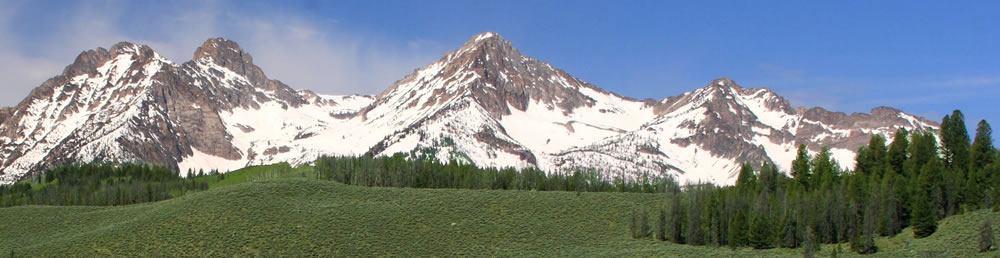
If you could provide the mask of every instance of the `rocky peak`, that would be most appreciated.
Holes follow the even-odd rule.
[[[253,60],[251,55],[243,50],[236,42],[229,40],[221,38],[212,38],[205,41],[201,46],[197,48],[192,59],[197,61],[210,59],[213,62],[241,74],[245,74],[247,68],[253,65]]]
[[[192,60],[196,62],[210,62],[218,65],[245,77],[255,86],[262,86],[266,83],[267,79],[260,68],[253,64],[253,59],[251,55],[243,50],[236,42],[219,37],[206,40],[202,45],[196,49]]]
[[[274,93],[276,97],[293,106],[298,106],[306,102],[295,91],[280,81],[269,79],[265,74],[262,69],[254,64],[251,54],[247,52],[243,49],[234,41],[219,37],[206,40],[201,46],[197,48],[193,56],[192,62],[203,64],[214,64],[231,71],[246,78],[252,87],[268,91]],[[254,91],[248,89],[246,93],[255,94]]]
[[[481,52],[489,52],[498,55],[504,55],[508,54],[521,55],[512,46],[510,42],[506,40],[500,35],[494,32],[486,32],[472,36],[458,51],[459,53],[480,51]]]
[[[738,89],[736,90],[742,89],[742,87],[729,78],[721,77],[723,78],[718,78],[713,80],[709,86],[712,87],[728,88],[733,89]]]
[[[63,71],[63,75],[70,76],[81,74],[97,74],[96,68],[104,64],[108,61],[124,54],[131,55],[131,59],[140,63],[147,63],[155,59],[167,60],[161,58],[152,48],[146,45],[142,45],[129,42],[119,42],[112,46],[110,50],[100,47],[96,49],[81,52],[71,65],[67,66]]]
[[[73,63],[64,69],[63,74],[67,75],[78,74],[92,74],[97,72],[96,68],[112,58],[108,50],[99,47],[99,48],[92,50],[84,51],[79,54]]]
[[[595,91],[605,93],[604,91],[572,76],[567,73],[548,64],[523,55],[497,32],[485,32],[471,37],[455,54],[453,58],[460,65],[475,72],[480,78],[480,82],[473,90],[473,96],[477,101],[496,115],[509,114],[508,106],[520,110],[526,110],[532,101],[560,108],[566,112],[572,112],[575,107],[594,105],[594,100],[580,92],[581,88],[588,88]]]
[[[396,83],[377,97],[377,102],[381,104],[396,102],[387,106],[429,107],[448,102],[457,97],[467,97],[481,105],[494,117],[510,114],[510,108],[526,110],[532,102],[539,102],[551,108],[558,108],[566,112],[572,112],[575,107],[594,105],[595,100],[581,93],[583,87],[595,92],[610,94],[546,63],[524,56],[500,35],[494,32],[487,32],[473,36],[460,48],[446,54],[436,62],[410,75]]]
[[[120,42],[110,47],[112,48],[108,51],[112,58],[124,54],[131,54],[139,59],[154,58],[156,55],[152,48],[148,46],[144,45],[137,44],[129,42]]]
[[[3,107],[1,108],[0,109],[0,125],[2,125],[5,120],[11,115],[12,111],[13,110],[9,107]]]

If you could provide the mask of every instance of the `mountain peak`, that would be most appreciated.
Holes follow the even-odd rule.
[[[502,42],[503,38],[497,33],[495,32],[486,32],[471,36],[470,41],[474,42],[478,42],[484,40],[490,39],[497,40],[501,40]]]
[[[294,98],[294,91],[287,86],[278,81],[274,81],[267,78],[262,69],[254,64],[252,56],[244,50],[234,41],[218,37],[206,40],[203,45],[197,48],[194,54],[193,62],[197,62],[206,63],[210,62],[227,69],[240,75],[245,76],[252,86],[268,90],[280,90],[284,92],[287,97]],[[293,101],[293,103],[297,103],[301,101]]]
[[[511,49],[511,43],[503,38],[501,35],[495,32],[484,32],[470,37],[468,41],[460,48],[459,52],[464,52],[461,50],[495,49],[496,50]]]
[[[724,77],[720,78],[718,78],[713,80],[710,86],[717,86],[725,88],[730,88],[741,89],[742,87],[740,86],[732,80],[728,78]]]
[[[123,41],[111,46],[110,50],[101,47],[91,50],[81,52],[76,58],[73,63],[66,67],[63,72],[64,75],[90,74],[97,73],[96,68],[109,60],[123,54],[131,54],[133,59],[144,60],[159,58],[158,54],[150,46]]]
[[[239,72],[244,70],[246,65],[253,65],[253,59],[251,55],[247,53],[234,41],[219,37],[206,40],[203,45],[197,48],[192,59],[197,61],[209,59],[213,62],[229,69],[235,72]]]

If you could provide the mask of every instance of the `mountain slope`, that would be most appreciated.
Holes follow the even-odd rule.
[[[707,181],[724,184],[732,183],[739,163],[770,161],[787,170],[798,144],[807,144],[813,152],[828,144],[842,166],[853,165],[853,151],[873,134],[891,135],[895,128],[934,130],[938,125],[891,108],[875,108],[871,114],[845,114],[818,109],[794,108],[784,99],[768,89],[742,88],[730,79],[718,79],[703,88],[659,101],[640,101],[602,90],[546,63],[523,55],[500,35],[490,32],[473,36],[463,46],[398,81],[376,96],[335,96],[294,89],[268,77],[235,42],[218,38],[210,39],[195,51],[193,60],[179,65],[163,58],[147,46],[126,43],[82,53],[62,74],[45,82],[15,108],[0,110],[0,183],[8,183],[60,163],[95,160],[137,160],[165,164],[179,170],[198,169],[232,170],[252,164],[266,164],[285,161],[297,164],[312,162],[318,155],[390,155],[401,152],[468,161],[484,167],[536,167],[551,171],[597,169],[611,176],[674,175],[682,181]]]

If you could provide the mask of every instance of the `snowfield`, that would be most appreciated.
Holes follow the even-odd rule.
[[[153,52],[153,59],[140,65],[136,57],[145,46],[129,45],[90,74],[68,74],[68,82],[14,113],[21,118],[0,128],[14,133],[0,134],[0,183],[9,184],[44,165],[45,160],[62,160],[51,151],[68,146],[74,148],[69,160],[137,160],[140,153],[124,151],[123,142],[156,145],[163,132],[182,138],[175,112],[216,112],[224,137],[241,159],[229,159],[210,154],[214,146],[203,149],[183,145],[175,165],[181,171],[216,170],[224,172],[254,165],[288,162],[294,165],[308,164],[321,155],[390,155],[432,149],[436,158],[446,161],[454,159],[486,167],[535,167],[558,174],[583,169],[602,171],[610,177],[675,176],[680,182],[734,184],[741,162],[773,162],[786,174],[800,144],[807,144],[814,155],[821,145],[830,145],[832,156],[841,167],[852,168],[858,140],[876,133],[890,139],[897,128],[934,130],[938,125],[900,111],[890,117],[836,116],[838,120],[823,121],[789,105],[783,98],[766,88],[743,88],[728,79],[718,79],[704,87],[664,100],[640,101],[603,91],[544,63],[521,55],[496,33],[485,33],[472,37],[467,44],[397,82],[378,96],[316,94],[311,91],[255,86],[253,76],[229,69],[210,56],[179,66]],[[173,72],[191,79],[183,88],[213,96],[210,103],[184,105],[189,111],[163,105],[166,100],[154,98],[154,87],[170,82],[154,80],[155,75]],[[230,107],[225,102],[243,97],[250,102]],[[810,111],[822,115],[829,111]]]

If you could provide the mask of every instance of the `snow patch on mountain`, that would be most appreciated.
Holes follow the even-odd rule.
[[[187,176],[187,172],[190,171],[195,174],[196,174],[200,171],[207,173],[212,170],[215,170],[221,173],[229,172],[243,168],[249,165],[257,165],[255,164],[250,164],[245,160],[231,160],[202,152],[196,149],[192,149],[193,155],[184,158],[178,165],[181,176]]]

